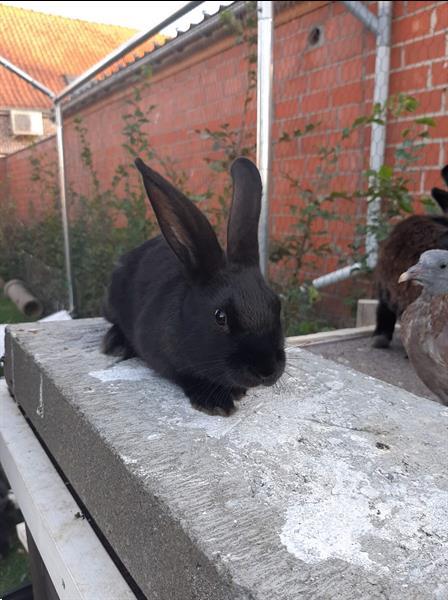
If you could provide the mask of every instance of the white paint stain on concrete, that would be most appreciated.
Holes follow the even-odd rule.
[[[382,558],[382,547],[399,542],[403,550],[402,555],[396,557],[394,567],[398,573],[411,578],[416,582],[423,580],[427,573],[420,572],[413,567],[423,560],[427,551],[428,568],[437,569],[437,563],[432,563],[429,547],[434,538],[448,543],[448,524],[443,516],[448,508],[448,491],[437,488],[429,477],[422,487],[416,488],[415,483],[409,482],[404,474],[393,482],[380,477],[371,478],[343,461],[322,457],[315,465],[314,475],[309,485],[309,495],[301,496],[298,502],[290,505],[286,512],[286,520],[280,534],[280,540],[291,554],[308,564],[315,564],[332,559],[338,559],[376,573],[388,573],[390,567]]]
[[[38,405],[36,410],[36,414],[41,418],[43,419],[44,417],[44,410],[43,389],[43,382],[42,373],[40,376],[39,392],[39,396]]]
[[[118,381],[138,381],[149,380],[155,377],[153,372],[140,361],[137,359],[132,359],[130,360],[121,362],[110,367],[102,370],[90,372],[89,376],[96,378],[104,383]]]

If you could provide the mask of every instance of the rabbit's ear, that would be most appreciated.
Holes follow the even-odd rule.
[[[262,184],[260,175],[256,166],[248,158],[238,158],[232,163],[231,174],[233,181],[233,197],[228,224],[227,239],[227,254],[229,261],[246,265],[259,265],[258,226],[261,207]]]
[[[183,264],[190,276],[196,279],[208,279],[221,267],[225,264],[225,258],[216,236],[209,222],[203,213],[183,194],[159,174],[146,165],[139,157],[135,163],[143,178],[144,185],[163,235],[174,252]]]
[[[433,188],[431,191],[432,198],[435,200],[441,209],[443,213],[448,214],[448,192],[438,188]]]

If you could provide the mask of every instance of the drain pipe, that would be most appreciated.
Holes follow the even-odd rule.
[[[361,2],[342,2],[353,15],[360,19],[363,24],[376,34],[376,47],[374,103],[384,105],[388,97],[390,65],[390,47],[392,4],[391,0],[383,0],[378,2],[378,17],[374,16]],[[376,235],[373,229],[378,222],[381,208],[381,200],[368,198],[366,243],[367,265],[371,270],[376,266],[378,251],[378,244]],[[376,171],[384,164],[384,160],[386,144],[386,126],[374,122],[371,127],[371,138],[369,168]],[[358,262],[314,279],[312,285],[318,289],[347,279],[359,273],[362,265]]]
[[[258,13],[258,50],[257,75],[257,165],[260,172],[262,183],[262,195],[261,210],[258,233],[259,237],[260,268],[263,275],[267,275],[269,255],[269,206],[271,171],[271,143],[273,68],[273,33],[274,29],[273,18],[273,1],[258,1],[257,5]]]
[[[388,98],[389,89],[391,25],[392,1],[380,1],[378,9],[379,30],[377,35],[375,71],[374,104],[384,106]],[[381,198],[369,198],[367,212],[367,226],[366,243],[367,265],[371,270],[376,266],[378,254],[378,244],[375,229],[378,224],[381,210]],[[370,165],[371,170],[378,171],[384,163],[386,144],[386,125],[372,123],[371,130]]]

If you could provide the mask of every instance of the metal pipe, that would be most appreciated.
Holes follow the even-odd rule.
[[[42,303],[28,290],[25,283],[18,279],[14,279],[7,282],[4,286],[4,293],[5,297],[9,298],[25,316],[35,319],[39,319],[42,315],[43,309]]]
[[[377,27],[374,96],[374,102],[384,106],[388,97],[390,66],[390,55],[392,4],[391,0],[380,0],[378,4],[378,18],[372,15],[378,22]],[[378,244],[375,229],[380,214],[381,206],[381,199],[368,199],[366,244],[367,266],[372,269],[376,266],[378,254]],[[384,163],[386,144],[386,124],[372,123],[369,165],[370,169],[377,171]],[[359,263],[356,263],[317,278],[313,282],[314,286],[320,288],[346,279],[358,273],[360,268]],[[365,20],[368,16],[369,23],[376,23],[370,18],[371,13],[360,2],[349,2],[343,1],[344,5],[367,26],[374,31]],[[364,18],[360,14],[364,12]]]
[[[75,288],[72,268],[69,223],[66,196],[66,185],[64,155],[63,128],[62,110],[60,102],[55,102],[54,107],[55,109],[56,135],[60,196],[61,214],[63,228],[64,248],[65,265],[67,282],[68,304],[68,309],[71,316],[73,316],[75,309]]]
[[[21,69],[17,66],[12,63],[5,58],[0,55],[0,64],[6,68],[26,81],[35,88],[42,92],[46,95],[53,99],[55,98],[55,93],[48,88],[43,84]]]
[[[317,278],[312,281],[312,285],[317,289],[325,287],[347,279],[359,272],[361,268],[361,264],[357,262],[332,272],[324,275]]]
[[[373,100],[375,105],[385,106],[388,98],[390,66],[390,49],[392,2],[389,0],[379,1],[378,13],[379,17],[379,29],[376,42],[375,78],[374,89],[374,96]],[[381,210],[381,198],[368,198],[366,244],[367,266],[373,269],[376,265],[378,254],[378,244],[376,230]],[[384,163],[386,144],[386,124],[372,123],[371,130],[370,163],[370,170],[377,172]],[[382,121],[386,120],[386,110]]]
[[[380,34],[379,33],[379,19],[372,13],[368,9],[362,2],[358,1],[342,0],[342,4],[371,31],[376,35]]]
[[[96,75],[134,49],[151,37],[157,34],[163,29],[204,2],[202,1],[190,1],[183,7],[155,26],[143,32],[139,32],[129,40],[121,45],[78,77],[61,91],[56,95],[56,101],[60,101],[91,79]]]
[[[258,1],[258,50],[257,73],[257,164],[260,172],[262,183],[262,200],[259,227],[259,239],[260,267],[263,275],[267,275],[269,254],[269,203],[271,160],[272,91],[273,87],[273,1]]]

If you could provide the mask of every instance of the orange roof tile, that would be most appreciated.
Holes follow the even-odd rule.
[[[132,29],[116,26],[100,24],[41,13],[0,3],[0,54],[38,80],[52,90],[58,92],[68,84],[64,76],[78,76],[113,50],[133,36],[137,32]],[[51,108],[50,99],[17,76],[0,65],[0,108]],[[137,50],[150,51],[154,43],[150,41]]]

